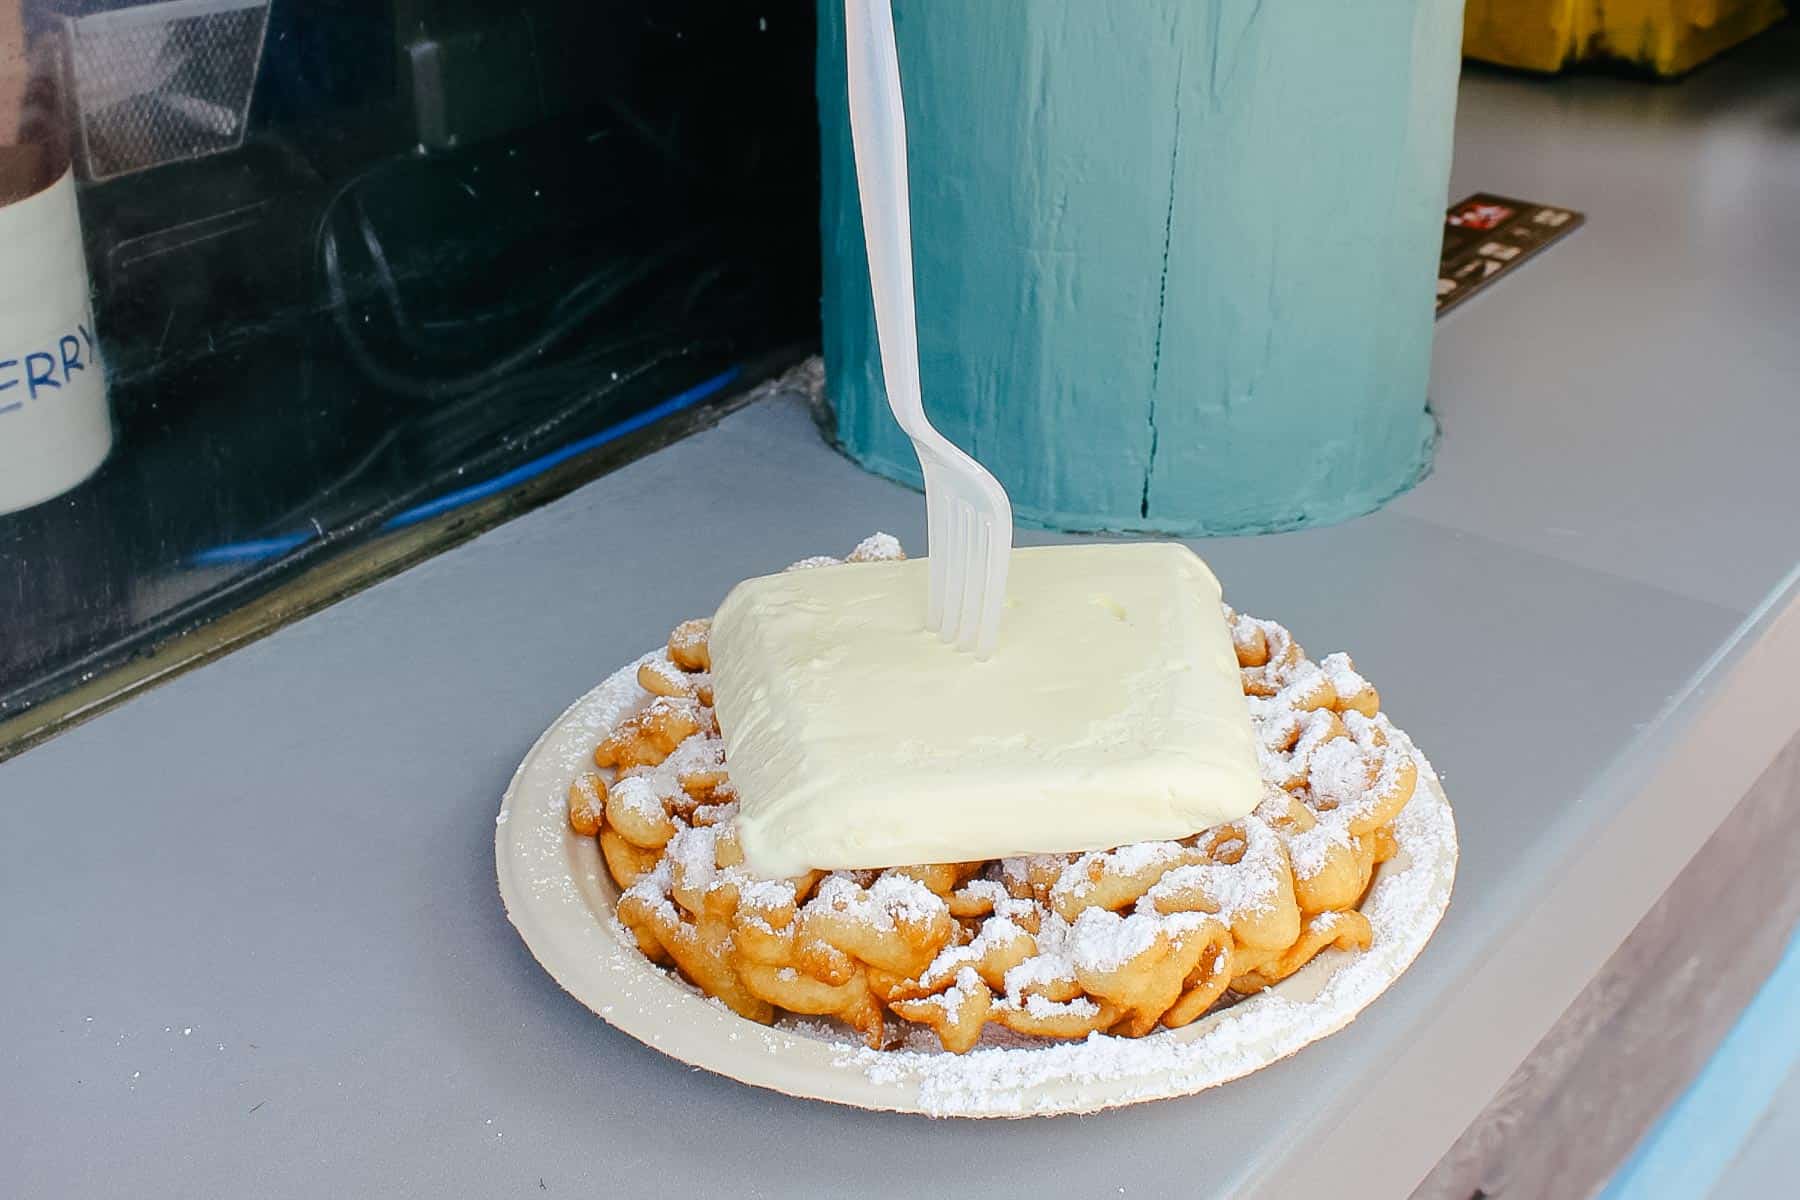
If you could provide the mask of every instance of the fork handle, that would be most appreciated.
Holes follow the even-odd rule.
[[[890,0],[845,0],[849,113],[880,356],[888,401],[900,425],[911,437],[936,443],[941,440],[925,419],[920,385],[913,280],[905,122]]]

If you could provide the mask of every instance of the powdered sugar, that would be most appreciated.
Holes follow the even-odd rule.
[[[609,789],[608,799],[616,802],[632,815],[646,819],[660,819],[665,813],[663,797],[659,796],[650,779],[640,776],[629,776],[617,780]]]
[[[1368,757],[1363,748],[1350,738],[1339,738],[1326,743],[1314,751],[1310,766],[1310,786],[1315,797],[1329,802],[1333,806],[1353,802],[1367,790],[1370,782]]]
[[[896,922],[914,926],[922,926],[947,913],[944,901],[918,881],[903,875],[888,873],[880,876],[866,889],[858,886],[855,880],[844,874],[835,874],[820,882],[814,901],[835,911],[849,915],[878,932],[890,932],[896,928]]]
[[[1045,1019],[1064,1016],[1087,1018],[1098,1014],[1099,1006],[1092,1000],[1082,995],[1067,1001],[1053,1001],[1040,994],[1030,993],[1017,1000],[1009,999],[1006,1003],[1031,1016]]]
[[[928,998],[927,1002],[938,1006],[948,1014],[955,1014],[984,986],[973,967],[965,966],[958,970],[953,984],[942,993]]]
[[[634,810],[650,817],[682,793],[682,779],[687,776],[723,770],[722,746],[718,738],[701,734],[684,739],[659,765],[634,769],[610,785],[613,792],[625,787]],[[653,704],[668,703],[658,698]],[[715,819],[721,814],[708,814]]]
[[[1004,989],[1009,998],[1023,998],[1053,985],[1059,985],[1075,979],[1073,965],[1065,952],[1047,952],[1042,949],[1044,939],[1040,938],[1040,953],[1018,964],[1004,974]],[[1050,918],[1060,923],[1061,918]]]
[[[1346,699],[1360,694],[1370,688],[1367,680],[1353,669],[1351,660],[1347,654],[1340,652],[1325,656],[1318,664],[1338,695]]]
[[[1312,829],[1289,837],[1287,847],[1294,874],[1300,879],[1310,879],[1319,875],[1332,859],[1332,847],[1351,848],[1351,837],[1339,822],[1321,823]]]
[[[1328,678],[1318,665],[1310,661],[1303,661],[1290,671],[1276,698],[1276,708],[1306,709],[1314,707],[1325,697],[1329,686]]]
[[[664,695],[685,694],[693,685],[685,673],[670,659],[665,651],[661,656],[653,656],[644,663],[641,669],[643,673],[651,675],[659,684]]]
[[[1162,923],[1149,914],[1134,913],[1126,918],[1105,909],[1089,908],[1082,911],[1072,927],[1070,951],[1076,969],[1100,972],[1117,970],[1149,949],[1162,931]]]
[[[1292,979],[1179,1030],[1161,1030],[1137,1040],[1094,1033],[1082,1041],[1000,1049],[979,1047],[963,1055],[902,1050],[838,1049],[834,1061],[892,1089],[893,1105],[938,1115],[1022,1116],[1040,1112],[1079,1112],[1200,1090],[1247,1074],[1343,1027],[1398,976],[1422,949],[1447,905],[1456,856],[1454,825],[1427,763],[1413,751],[1425,785],[1392,825],[1402,856],[1383,865],[1361,910],[1374,929],[1371,948],[1357,954],[1329,950]]]
[[[891,535],[883,532],[878,532],[858,543],[847,559],[852,562],[898,561],[906,557],[898,539]]]
[[[768,880],[747,878],[739,884],[740,894],[740,904],[766,910],[795,904],[796,892],[792,880]]]
[[[805,558],[791,564],[784,570],[794,571],[841,565],[845,562],[860,563],[904,560],[906,556],[898,539],[886,533],[878,532],[860,541],[845,559],[824,555]]]
[[[984,922],[978,934],[964,946],[946,946],[919,977],[920,984],[926,988],[934,987],[954,973],[958,975],[970,964],[978,963],[996,948],[1019,941],[1029,935],[1009,917],[995,916]]]
[[[1098,878],[1119,876],[1135,876],[1180,862],[1187,855],[1185,848],[1174,842],[1143,842],[1082,855],[1061,875],[1052,893],[1053,901],[1081,903],[1090,895]]]
[[[1001,883],[992,880],[977,878],[968,881],[959,889],[961,894],[971,899],[984,902],[990,906],[994,916],[1016,920],[1028,920],[1036,914],[1036,906],[1032,901],[1014,898]]]
[[[1192,889],[1209,897],[1218,907],[1217,918],[1228,925],[1242,918],[1271,910],[1276,904],[1281,843],[1265,821],[1254,815],[1239,824],[1244,831],[1243,852],[1235,863],[1198,863],[1175,868],[1163,875],[1138,902],[1138,911],[1155,911],[1158,902]]]
[[[679,919],[670,897],[673,880],[673,855],[668,855],[659,860],[653,868],[639,877],[621,896],[630,896],[648,903],[660,914],[672,919]],[[635,945],[635,936],[619,922],[616,927],[624,936],[628,944]]]

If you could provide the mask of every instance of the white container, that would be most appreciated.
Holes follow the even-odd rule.
[[[96,470],[111,450],[112,432],[103,366],[100,360],[72,173],[67,172],[51,187],[0,209],[0,515],[38,504],[73,488]]]

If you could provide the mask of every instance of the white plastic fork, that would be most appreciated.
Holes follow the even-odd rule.
[[[1002,486],[986,469],[939,433],[925,416],[920,385],[912,264],[905,123],[890,0],[845,0],[849,110],[881,362],[890,407],[912,444],[921,466],[927,498],[930,586],[926,624],[945,640],[986,659],[996,644],[1012,543],[1012,506]]]

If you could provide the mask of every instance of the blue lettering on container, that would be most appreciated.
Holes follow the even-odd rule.
[[[52,354],[40,351],[26,354],[25,367],[29,398],[36,400],[40,386],[46,386],[52,389],[59,389],[63,385],[55,379],[57,360]],[[44,363],[44,371],[40,374],[33,365],[40,360]]]
[[[94,335],[86,324],[78,323],[73,332],[60,335],[48,348],[27,352],[16,350],[12,357],[0,359],[0,414],[10,413],[25,407],[28,402],[40,400],[42,391],[57,390],[70,383],[75,372],[85,370],[99,363]]]

